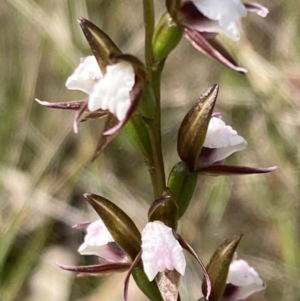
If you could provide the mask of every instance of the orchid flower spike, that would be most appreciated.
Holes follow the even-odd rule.
[[[253,267],[250,267],[248,263],[244,260],[234,260],[229,267],[229,271],[228,275],[226,288],[221,301],[240,301],[244,300],[251,295],[256,292],[263,290],[265,286],[262,280],[258,274]]]
[[[160,221],[155,221],[153,222],[149,222],[143,230],[142,233],[142,259],[145,272],[150,282],[154,279],[159,272],[171,271],[175,269],[183,276],[185,271],[186,265],[186,261],[183,252],[183,250],[179,243],[175,238],[173,234],[173,230]]]
[[[180,9],[178,15],[179,21],[183,27],[187,39],[191,42],[194,47],[215,59],[226,66],[236,71],[244,73],[248,71],[247,70],[239,66],[227,51],[213,39],[219,33],[224,34],[231,39],[235,41],[240,40],[239,24],[240,20],[246,16],[248,11],[256,12],[260,17],[266,17],[268,13],[268,9],[256,3],[244,3],[239,0],[190,0],[185,2]]]

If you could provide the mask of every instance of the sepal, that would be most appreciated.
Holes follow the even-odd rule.
[[[233,58],[221,45],[214,41],[206,39],[202,34],[195,30],[187,27],[184,30],[184,35],[197,50],[205,54],[218,61],[225,66],[235,71],[239,72],[243,74],[249,72],[244,68],[239,66]]]
[[[150,222],[155,221],[161,221],[167,226],[175,230],[177,229],[178,217],[178,209],[176,204],[172,198],[169,191],[167,190],[166,190],[161,198],[158,199],[154,201],[149,209],[148,214],[148,218]]]
[[[108,200],[100,196],[86,193],[84,196],[92,206],[95,210],[104,223],[117,245],[129,255],[132,260],[134,260],[140,250],[141,242],[141,235],[139,231],[134,223],[126,213],[117,206]]]
[[[210,87],[207,91],[203,93],[195,104],[190,110],[184,118],[180,126],[178,134],[177,145],[178,154],[182,161],[183,161],[189,166],[192,171],[196,170],[198,165],[198,160],[205,140],[206,134],[210,120],[214,107],[218,93],[218,85],[213,85],[215,86]]]
[[[102,263],[97,265],[81,266],[71,266],[57,263],[57,264],[61,269],[74,272],[77,273],[77,277],[96,276],[104,276],[112,274],[117,273],[125,272],[130,267],[131,263],[118,263],[108,262],[104,262]]]
[[[204,166],[200,167],[197,169],[197,173],[211,176],[228,175],[242,175],[259,174],[268,173],[276,170],[278,166],[274,166],[265,168],[256,168],[244,166],[231,166],[219,164],[214,164],[216,165]]]
[[[234,256],[236,249],[243,235],[235,235],[235,236],[221,244],[217,250],[216,250],[206,268],[211,282],[211,287],[212,287],[210,295],[207,301],[219,301],[223,295],[226,285],[227,281],[227,277],[230,265]],[[207,286],[206,281],[203,281],[202,286],[202,292],[205,297],[207,293]]]
[[[115,44],[109,37],[106,33],[105,33],[99,28],[91,22],[81,17],[78,20],[78,21],[87,40],[95,57],[103,74],[105,73],[107,65],[111,64],[111,57],[123,54],[120,50]]]

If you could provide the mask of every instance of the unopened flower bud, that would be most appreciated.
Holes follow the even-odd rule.
[[[172,18],[167,11],[161,18],[155,29],[153,40],[152,45],[153,43],[153,53],[155,61],[159,62],[165,59],[173,49],[177,46],[180,41],[182,37],[182,29],[174,22]]]

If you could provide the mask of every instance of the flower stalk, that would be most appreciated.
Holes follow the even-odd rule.
[[[162,195],[166,185],[166,180],[163,157],[162,155],[161,138],[161,115],[160,92],[160,87],[161,73],[163,69],[163,62],[159,63],[159,65],[155,67],[152,44],[155,26],[154,11],[154,5],[153,0],[143,0],[144,21],[145,27],[145,58],[148,81],[154,92],[155,108],[153,119],[149,119],[145,120],[148,130],[152,152],[150,158],[146,158],[145,162],[147,164],[151,179],[153,188],[154,198],[158,198]]]

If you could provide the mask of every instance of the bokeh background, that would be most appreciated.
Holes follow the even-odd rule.
[[[122,50],[143,59],[143,38],[142,0],[1,0],[0,5],[0,70],[0,121],[0,187],[1,191],[0,214],[1,233],[0,250],[0,300],[5,301],[66,301],[121,300],[122,285],[125,274],[114,275],[106,278],[74,278],[73,273],[60,270],[54,263],[77,264],[91,264],[97,261],[93,256],[83,258],[76,252],[85,233],[71,228],[77,222],[97,219],[96,214],[88,206],[82,195],[86,191],[100,194],[115,202],[128,213],[141,230],[147,221],[147,210],[152,200],[152,191],[148,174],[142,158],[133,148],[122,133],[108,146],[95,163],[89,163],[102,128],[102,121],[91,121],[81,124],[77,135],[72,132],[73,113],[43,108],[34,101],[35,97],[43,100],[60,101],[83,99],[83,93],[67,90],[64,85],[67,78],[78,64],[79,58],[91,54],[90,50],[77,23],[77,16],[86,17],[107,32]],[[242,66],[250,70],[246,76],[237,74],[198,52],[184,39],[167,61],[162,81],[163,115],[162,123],[163,145],[167,174],[179,160],[176,150],[177,131],[184,114],[204,90],[216,82],[221,86],[216,109],[222,112],[224,120],[235,128],[250,143],[247,149],[230,157],[227,163],[263,167],[278,165],[279,169],[272,174],[228,177],[201,177],[191,204],[180,225],[180,233],[195,249],[206,263],[219,243],[235,234],[245,233],[239,248],[239,257],[247,259],[259,272],[267,286],[266,290],[253,296],[250,300],[271,301],[300,301],[300,231],[299,227],[300,205],[299,197],[300,127],[300,4],[298,0],[261,0],[271,11],[265,20],[252,13],[242,22],[242,39],[236,43],[220,37]],[[190,264],[181,286],[182,300],[197,300],[200,296],[201,271],[192,259],[188,258]],[[130,300],[145,300],[131,280]],[[156,0],[157,19],[164,10],[164,1]]]

